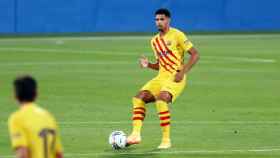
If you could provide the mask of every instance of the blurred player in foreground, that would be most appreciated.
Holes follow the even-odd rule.
[[[23,76],[17,78],[14,82],[14,89],[15,97],[19,104],[19,109],[11,115],[8,122],[12,147],[15,150],[17,158],[63,158],[62,147],[61,142],[58,131],[58,127],[55,118],[46,110],[40,107],[34,103],[37,96],[37,84],[34,78],[30,76]]]

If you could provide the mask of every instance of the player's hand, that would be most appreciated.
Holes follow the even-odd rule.
[[[147,68],[149,63],[148,58],[143,55],[142,55],[139,60],[140,66],[142,68]]]
[[[176,73],[174,81],[178,83],[179,82],[183,80],[184,76],[184,72],[182,71],[180,71]]]

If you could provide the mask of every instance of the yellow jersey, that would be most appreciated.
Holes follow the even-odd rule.
[[[188,40],[186,35],[182,32],[177,29],[173,28],[169,28],[169,30],[164,36],[160,36],[160,34],[155,35],[151,40],[151,46],[153,50],[155,56],[159,63],[159,75],[169,75],[173,74],[178,70],[180,70],[182,65],[184,61],[184,53],[193,47],[193,44]]]
[[[56,158],[56,153],[62,153],[62,147],[60,137],[58,131],[58,127],[54,117],[47,111],[43,109],[32,103],[24,105],[20,107],[20,109],[11,115],[8,121],[10,135],[13,149],[20,147],[27,147],[29,151],[31,158]]]

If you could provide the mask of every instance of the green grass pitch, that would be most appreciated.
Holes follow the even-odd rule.
[[[151,70],[140,69],[138,65],[138,57],[143,54],[154,60],[149,43],[150,37],[146,36],[102,37],[58,37],[0,38],[0,158],[12,157],[13,153],[10,147],[7,125],[7,119],[10,114],[17,109],[16,103],[13,99],[12,82],[17,75],[24,74],[30,74],[36,77],[39,82],[39,92],[38,104],[46,108],[56,116],[60,126],[66,157],[79,158],[99,157],[104,158],[134,157],[141,158],[184,158],[215,158],[267,158],[280,156],[280,34],[257,34],[253,35],[190,35],[189,37],[198,49],[201,55],[201,59],[188,75],[188,85],[181,96],[170,106],[172,111],[172,138],[173,148],[161,152],[155,149],[160,142],[160,127],[154,104],[148,104],[148,115],[144,124],[141,144],[124,150],[112,151],[108,143],[108,135],[114,130],[122,130],[129,134],[131,127],[131,99],[144,84],[158,73]]]

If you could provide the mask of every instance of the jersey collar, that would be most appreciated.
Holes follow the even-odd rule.
[[[35,106],[36,104],[32,102],[27,102],[29,103],[23,103],[21,106],[21,108],[26,108],[31,106]]]

